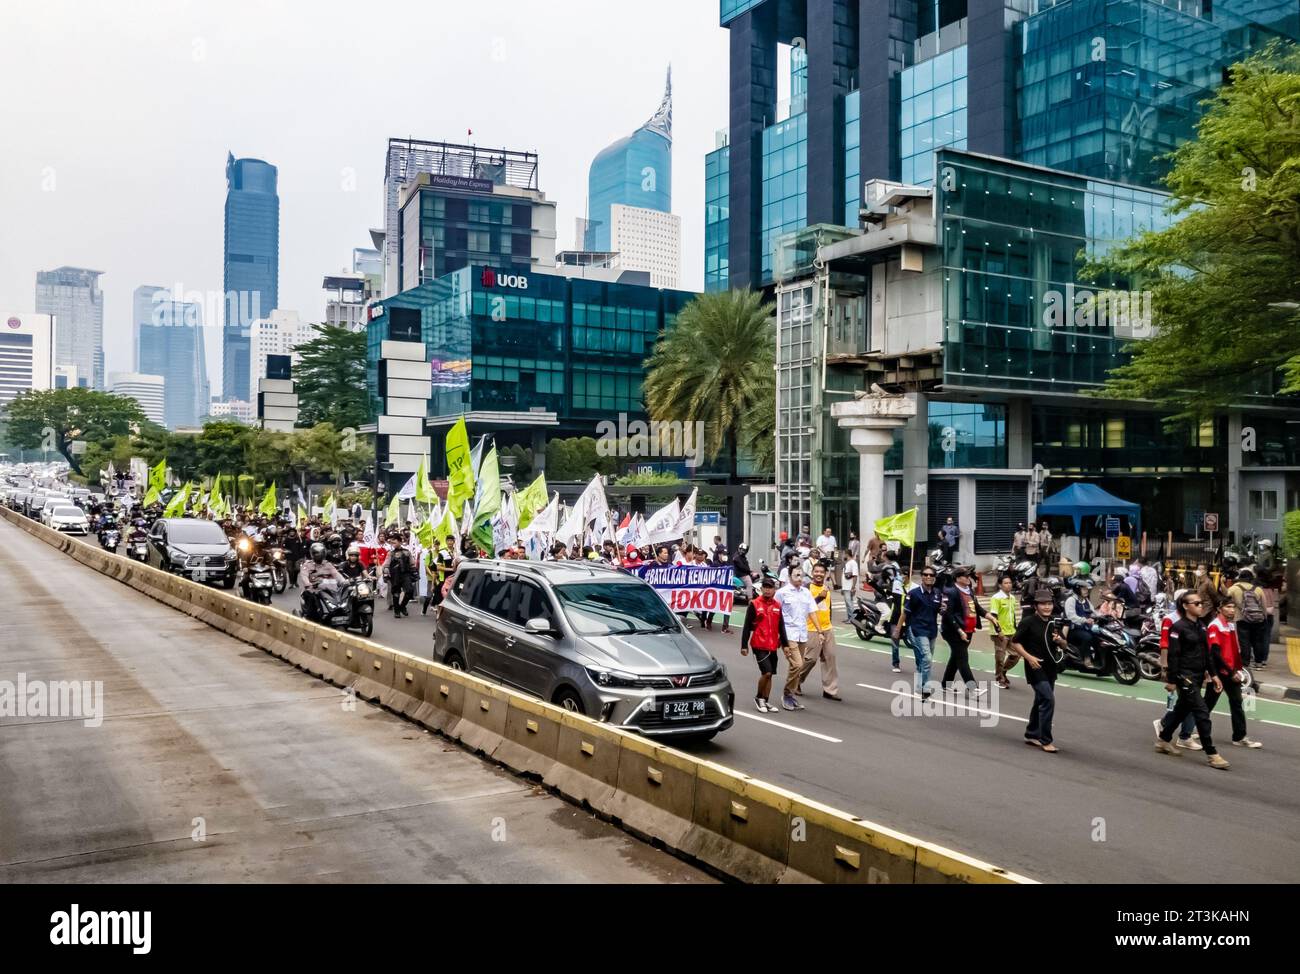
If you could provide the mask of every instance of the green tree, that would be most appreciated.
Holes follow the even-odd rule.
[[[661,472],[635,473],[619,476],[615,482],[617,486],[673,486],[683,482],[676,473],[669,471]]]
[[[1295,46],[1275,43],[1231,69],[1231,79],[1208,102],[1195,139],[1172,153],[1173,167],[1166,181],[1172,195],[1171,212],[1182,216],[1171,228],[1145,233],[1085,267],[1084,274],[1105,286],[1151,290],[1155,336],[1132,344],[1132,361],[1114,371],[1102,394],[1114,398],[1152,400],[1177,411],[1176,420],[1198,419],[1234,402],[1253,389],[1272,394],[1279,369],[1285,377],[1284,392],[1300,391],[1300,172],[1300,53]]]
[[[725,452],[731,481],[736,481],[740,443],[750,432],[776,420],[755,414],[769,400],[765,389],[774,383],[775,335],[772,304],[764,304],[758,292],[733,291],[700,294],[681,311],[673,328],[660,338],[648,362],[644,388],[645,404],[652,419],[663,422],[704,423],[704,457],[711,461]]]
[[[177,454],[177,449],[183,447],[184,441],[192,440],[195,452],[194,474],[211,477],[220,474],[244,473],[247,469],[247,449],[257,431],[236,421],[230,420],[217,420],[206,424],[198,437],[179,436],[172,438],[176,441],[169,453],[169,464],[181,468],[185,463]],[[178,472],[183,478],[195,475],[178,468]]]
[[[341,325],[314,325],[319,337],[298,347],[300,362],[294,369],[295,387],[299,397],[299,425],[308,427],[330,422],[336,430],[359,427],[370,419],[370,403],[367,389],[366,332],[354,332]]]
[[[592,436],[551,440],[547,445],[546,466],[545,472],[548,482],[557,482],[589,480],[596,474],[608,475],[614,473],[618,466],[618,457],[600,457],[596,440]]]
[[[102,443],[116,436],[128,435],[133,427],[145,422],[144,414],[134,400],[83,388],[25,392],[20,394],[5,409],[8,434],[15,443],[25,449],[45,449],[61,454],[77,476],[83,475],[80,459],[72,451],[73,442]]]

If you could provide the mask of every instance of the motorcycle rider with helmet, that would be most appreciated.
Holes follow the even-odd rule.
[[[299,574],[299,584],[302,590],[302,609],[304,618],[315,620],[320,618],[319,592],[322,588],[334,592],[344,577],[335,565],[326,558],[326,548],[324,544],[317,542],[312,544],[309,558],[304,561]]]
[[[1089,598],[1092,585],[1091,578],[1083,575],[1077,575],[1066,582],[1070,593],[1064,604],[1064,615],[1069,625],[1068,640],[1082,651],[1084,662],[1092,668],[1100,668],[1095,653],[1096,641],[1093,629],[1095,622],[1095,613]]]
[[[370,575],[367,569],[361,562],[360,558],[361,550],[359,544],[353,543],[347,547],[344,563],[338,569],[341,575],[349,581]]]

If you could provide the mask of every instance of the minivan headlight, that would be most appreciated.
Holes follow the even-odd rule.
[[[602,687],[636,687],[639,681],[635,675],[619,671],[614,671],[595,668],[587,668],[587,672],[593,682]]]

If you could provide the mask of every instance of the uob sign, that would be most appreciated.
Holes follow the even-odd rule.
[[[482,286],[486,288],[498,287],[515,288],[523,290],[528,290],[528,279],[526,275],[500,274],[490,268],[485,268],[482,273],[481,282]]]

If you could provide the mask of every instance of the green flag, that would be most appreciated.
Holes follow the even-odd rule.
[[[484,457],[481,463],[476,489],[475,513],[471,534],[482,549],[490,552],[494,551],[492,520],[501,508],[501,491],[497,450],[493,446]]]
[[[448,539],[458,535],[458,525],[449,505],[445,510],[441,519],[433,529],[434,536],[440,545],[446,544]]]
[[[421,546],[426,549],[433,549],[436,540],[433,523],[426,520],[420,524],[415,533],[416,538]]]
[[[446,435],[446,453],[449,476],[449,488],[448,503],[451,510],[460,510],[464,502],[473,499],[475,495],[475,480],[468,440],[468,432],[463,415]]]
[[[310,519],[306,508],[299,504],[297,511],[297,527],[300,529],[306,525]]]
[[[323,515],[326,522],[332,524],[333,522],[336,506],[333,493],[331,493],[323,506]]]
[[[150,490],[159,493],[166,487],[166,462],[165,458],[150,470],[148,485]]]
[[[267,516],[274,516],[277,511],[276,488],[273,482],[268,489],[258,508],[258,512]]]
[[[915,545],[916,524],[918,509],[913,508],[899,514],[876,521],[874,527],[875,532],[882,541],[895,541],[910,547]]]
[[[190,484],[186,483],[182,488],[172,499],[168,504],[164,511],[164,518],[179,517],[184,513],[188,496]]]
[[[143,506],[147,508],[155,504],[159,503],[161,499],[157,488],[150,486],[142,501]]]
[[[387,510],[384,521],[384,529],[398,522],[400,515],[399,504],[400,506],[400,497],[394,496]]]
[[[218,517],[223,517],[226,511],[226,506],[220,490],[220,484],[221,476],[219,473],[215,479],[208,500],[208,512]]]
[[[431,505],[439,501],[428,476],[426,461],[423,457],[420,462],[416,478],[416,488],[415,499],[419,504]]]
[[[539,475],[529,486],[515,496],[515,503],[519,518],[519,530],[526,528],[536,515],[547,506],[549,502],[547,488],[544,475]]]

